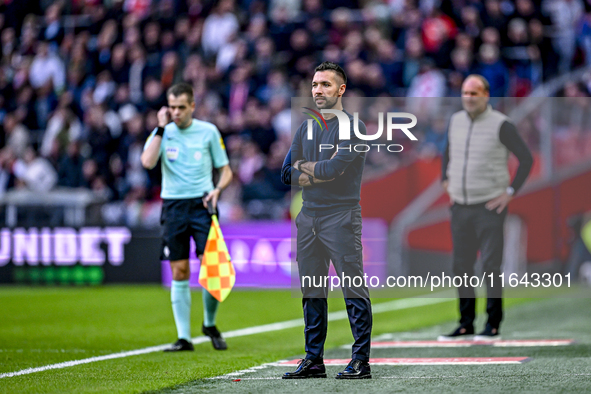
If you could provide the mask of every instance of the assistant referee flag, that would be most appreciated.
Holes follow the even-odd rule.
[[[230,293],[235,283],[236,277],[235,270],[231,262],[231,259],[216,215],[213,215],[210,229],[200,269],[199,282],[214,298],[221,302],[225,300]]]

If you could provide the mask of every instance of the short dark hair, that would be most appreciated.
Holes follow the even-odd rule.
[[[316,67],[314,71],[316,72],[325,71],[332,71],[343,80],[343,84],[347,84],[347,77],[342,67],[335,63],[327,61],[325,61]]]
[[[184,83],[178,83],[170,87],[167,91],[167,96],[172,95],[176,97],[178,97],[184,94],[186,94],[188,98],[189,103],[195,102],[194,101],[194,93],[193,88],[190,84],[186,83],[182,82]]]
[[[490,85],[487,79],[483,76],[479,74],[471,74],[467,76],[464,81],[471,77],[474,78],[478,79],[482,82],[485,92],[489,92],[490,94]]]

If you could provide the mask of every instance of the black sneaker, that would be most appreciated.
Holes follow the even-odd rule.
[[[487,324],[484,330],[474,337],[475,342],[476,341],[493,341],[500,340],[501,338],[500,333],[498,328],[494,328],[491,326]]]
[[[281,379],[295,379],[318,378],[325,378],[327,377],[324,363],[321,360],[320,362],[308,359],[301,359],[298,364],[298,368],[293,372],[288,372],[283,375]]]
[[[442,335],[438,337],[438,341],[444,341],[465,340],[471,340],[474,334],[474,330],[473,327],[466,327],[460,326],[454,331],[448,335]]]
[[[170,348],[164,349],[164,352],[168,352],[187,351],[193,351],[194,347],[192,343],[184,339],[178,339]]]
[[[205,327],[203,324],[202,329],[202,333],[210,338],[213,346],[215,350],[227,350],[227,345],[225,341],[222,337],[216,326],[209,327]]]
[[[336,379],[372,379],[370,366],[368,362],[354,359],[348,365],[345,370],[341,372],[336,375]]]

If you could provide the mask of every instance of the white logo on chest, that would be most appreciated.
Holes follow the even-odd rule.
[[[202,159],[202,153],[200,151],[196,151],[194,154],[194,159],[198,161]]]

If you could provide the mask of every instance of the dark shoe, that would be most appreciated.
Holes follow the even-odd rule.
[[[443,335],[438,337],[438,341],[444,341],[465,340],[471,340],[473,335],[474,335],[474,331],[473,327],[464,327],[460,326],[454,331],[448,335]]]
[[[474,337],[475,342],[476,341],[494,341],[499,340],[501,339],[499,330],[498,328],[494,328],[491,326],[487,324],[484,330]]]
[[[171,347],[164,350],[164,352],[168,352],[187,351],[193,351],[194,349],[193,344],[190,342],[184,339],[178,339]]]
[[[227,345],[225,341],[222,337],[216,326],[208,327],[202,326],[202,333],[210,338],[213,346],[215,350],[227,350]]]
[[[325,367],[323,362],[316,362],[312,360],[308,359],[302,359],[298,364],[298,368],[293,372],[288,372],[283,375],[281,379],[295,379],[318,378],[327,378]]]
[[[359,360],[353,359],[344,370],[336,375],[336,379],[371,379],[371,369],[369,363]]]

